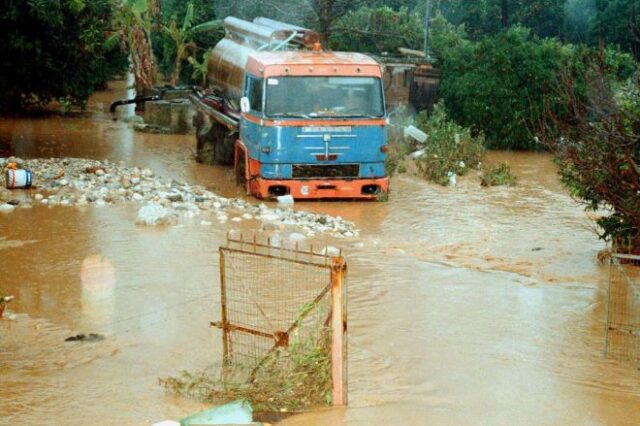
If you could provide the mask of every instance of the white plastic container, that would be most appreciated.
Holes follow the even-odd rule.
[[[10,189],[29,188],[32,186],[32,182],[33,176],[32,171],[27,169],[17,169],[19,170],[8,169],[6,171],[5,180],[6,188]]]

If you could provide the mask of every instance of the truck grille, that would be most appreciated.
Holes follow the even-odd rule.
[[[359,175],[359,165],[355,164],[345,164],[343,165],[293,165],[292,176],[294,178],[325,178],[329,177],[336,178],[357,178]]]

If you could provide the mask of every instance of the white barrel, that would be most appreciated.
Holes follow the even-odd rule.
[[[32,185],[32,171],[27,169],[19,169],[17,170],[7,169],[5,178],[6,188],[11,189],[26,188],[30,188]]]

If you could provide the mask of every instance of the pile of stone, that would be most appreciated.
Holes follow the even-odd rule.
[[[217,195],[200,186],[192,185],[158,177],[150,169],[126,166],[114,162],[71,158],[25,160],[16,157],[0,158],[0,171],[9,163],[16,163],[18,167],[32,170],[34,185],[29,191],[21,191],[19,198],[16,190],[11,191],[4,188],[4,182],[0,178],[0,213],[12,212],[16,207],[29,208],[36,204],[52,206],[77,206],[88,205],[103,206],[129,202],[143,204],[135,221],[142,225],[176,224],[181,220],[192,218],[207,212],[215,216],[218,222],[253,220],[260,221],[263,228],[274,229],[289,225],[301,228],[308,237],[318,233],[326,233],[338,237],[351,237],[359,235],[354,224],[339,217],[296,211],[290,208],[270,208],[264,204],[255,205],[241,199],[228,199]],[[202,219],[201,224],[206,225],[212,223]]]

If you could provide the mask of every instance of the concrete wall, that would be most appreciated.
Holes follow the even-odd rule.
[[[168,129],[168,133],[183,134],[194,133],[193,122],[193,118],[196,112],[191,102],[186,99],[177,99],[173,100],[165,100],[146,102],[144,116],[145,123],[149,125],[156,126]]]

